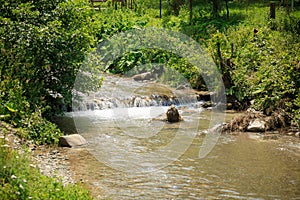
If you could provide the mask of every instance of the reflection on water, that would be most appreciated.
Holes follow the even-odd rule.
[[[293,142],[288,140],[296,140],[295,138],[283,139],[276,141],[268,141],[250,139],[247,134],[243,134],[236,136],[225,135],[221,137],[217,144],[209,155],[202,159],[198,158],[199,149],[205,136],[202,134],[198,134],[183,155],[167,166],[151,173],[147,173],[131,174],[116,170],[104,164],[93,157],[88,150],[67,149],[73,167],[79,176],[85,180],[89,186],[93,188],[93,195],[99,195],[101,199],[300,199],[300,161],[299,148],[294,151],[294,147],[299,147],[299,141]],[[81,125],[87,132],[94,133],[99,136],[99,132],[101,132],[101,137],[110,137],[118,144],[126,146],[137,152],[148,151],[166,143],[174,137],[171,125],[158,134],[150,137],[146,139],[134,137],[125,141],[119,129],[111,126],[111,120],[94,120],[92,124],[87,123],[88,121],[80,120],[81,123],[86,123],[86,126]],[[207,129],[210,116],[210,112],[202,112],[199,118],[200,122],[198,133]],[[162,126],[162,122],[158,122],[151,125],[154,126]],[[126,157],[119,157],[120,160],[126,160]],[[92,133],[90,139],[96,136]],[[114,152],[114,149],[108,149],[108,151]]]

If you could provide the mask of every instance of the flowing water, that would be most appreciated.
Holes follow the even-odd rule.
[[[116,107],[109,109],[84,111],[71,113],[79,133],[83,135],[90,143],[85,149],[74,149],[66,150],[69,155],[71,164],[78,176],[86,182],[92,189],[92,193],[102,199],[300,199],[300,144],[298,138],[288,137],[282,137],[278,140],[266,140],[258,139],[256,134],[223,135],[219,138],[211,152],[205,158],[199,158],[199,151],[207,136],[212,133],[207,131],[212,115],[212,111],[202,109],[191,104],[178,106],[184,121],[177,124],[170,124],[160,119],[168,107],[161,105],[146,107],[132,107],[124,109]],[[173,142],[177,142],[170,148],[164,148]],[[231,118],[232,114],[227,114],[227,120]]]

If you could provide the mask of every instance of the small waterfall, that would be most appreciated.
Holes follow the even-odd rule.
[[[193,105],[193,107],[199,107],[199,102],[197,99],[197,95],[194,90],[187,87],[182,87],[172,88],[167,85],[154,81],[142,82],[136,81],[132,78],[115,76],[106,76],[101,87],[100,91],[94,93],[89,95],[75,91],[73,92],[77,95],[73,95],[80,98],[73,98],[73,103],[72,110],[76,111],[101,110],[117,108],[145,107],[162,106],[169,106],[173,104],[177,106],[184,105]],[[77,99],[81,99],[80,101]]]
[[[173,96],[169,97],[165,95],[163,96],[154,94],[150,96],[135,96],[120,98],[84,98],[84,100],[79,102],[73,103],[73,111],[100,110],[118,108],[142,107],[161,106],[168,106],[172,105],[172,104],[177,106],[191,104],[197,104],[197,99],[194,97],[178,97],[180,98]]]

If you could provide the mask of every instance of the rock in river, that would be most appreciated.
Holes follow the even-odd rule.
[[[177,122],[181,121],[181,118],[177,109],[174,105],[171,105],[169,109],[168,109],[166,114],[167,116],[167,121],[173,123],[173,122]]]
[[[73,134],[69,135],[63,136],[59,138],[59,142],[60,146],[65,147],[72,147],[81,146],[87,144],[87,142],[81,135],[77,134]]]
[[[264,132],[266,128],[266,122],[263,120],[258,118],[253,120],[249,123],[249,124],[247,128],[247,131],[254,132]]]

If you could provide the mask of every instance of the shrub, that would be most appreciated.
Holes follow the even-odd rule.
[[[21,137],[25,137],[25,139],[32,140],[37,144],[57,144],[59,140],[59,139],[63,134],[57,126],[53,123],[41,117],[41,111],[37,111],[33,113],[32,113],[30,117],[22,120],[22,126],[23,128],[19,130],[23,132],[22,133]]]
[[[86,51],[88,51],[93,42],[91,14],[88,7],[88,2],[83,1],[68,1],[56,0],[51,3],[47,1],[25,1],[17,0],[6,2],[8,1],[0,0],[0,32],[1,36],[0,43],[1,52],[0,61],[0,81],[6,84],[1,96],[6,96],[6,92],[16,83],[21,87],[22,95],[28,102],[30,106],[30,110],[34,110],[39,107],[49,108],[43,111],[45,116],[50,116],[59,111],[59,105],[71,103],[71,91],[76,75],[81,63],[84,59]],[[5,102],[8,99],[4,98]]]
[[[218,65],[220,61],[217,55],[217,51],[216,44],[219,43],[223,59],[229,58],[233,63],[233,68],[229,71],[232,79],[233,86],[227,89],[227,94],[235,96],[239,101],[247,101],[253,99],[255,100],[253,106],[255,109],[263,111],[268,114],[279,108],[284,109],[290,113],[295,122],[299,122],[299,93],[300,81],[299,83],[300,76],[298,64],[300,60],[298,49],[300,49],[300,42],[298,33],[294,26],[296,24],[288,15],[280,16],[278,20],[274,21],[267,20],[256,25],[257,30],[255,33],[253,27],[241,25],[236,27],[232,27],[225,32],[212,34],[212,36],[208,43],[208,46],[215,61]],[[272,25],[269,23],[277,23]]]

